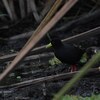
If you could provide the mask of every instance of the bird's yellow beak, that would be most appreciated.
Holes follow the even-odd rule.
[[[52,44],[50,43],[46,45],[46,48],[48,48],[52,47]]]

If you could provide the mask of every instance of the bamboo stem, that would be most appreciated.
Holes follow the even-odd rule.
[[[79,73],[79,71],[74,71],[76,72],[71,72],[63,73],[55,75],[45,76],[47,77],[42,77],[38,78],[25,81],[13,84],[5,86],[0,86],[0,89],[11,88],[21,88],[32,85],[39,84],[44,82],[48,82],[61,80],[64,79],[68,80],[72,78],[75,74]],[[92,69],[88,70],[88,75],[86,76],[91,76],[91,73],[99,73],[99,71],[100,73],[99,68],[90,68]]]

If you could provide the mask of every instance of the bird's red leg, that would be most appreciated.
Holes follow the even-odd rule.
[[[77,65],[75,64],[73,66],[72,64],[70,68],[71,72],[77,71]]]

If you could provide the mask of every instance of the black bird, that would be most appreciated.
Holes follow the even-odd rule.
[[[63,44],[61,40],[60,41],[59,37],[55,36],[52,36],[51,40],[52,48],[53,46],[55,56],[63,63],[66,63],[72,65],[71,67],[71,71],[75,71],[76,70],[76,66],[77,62],[81,59],[82,56],[85,51],[79,48],[80,47],[75,47],[74,45],[68,44]]]

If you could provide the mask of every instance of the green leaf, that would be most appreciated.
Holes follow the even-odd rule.
[[[57,65],[62,63],[60,60],[55,57],[49,60],[49,64],[53,66],[53,65]]]

